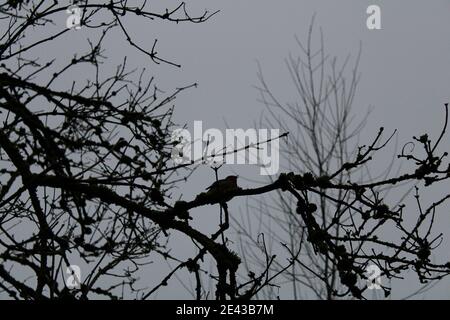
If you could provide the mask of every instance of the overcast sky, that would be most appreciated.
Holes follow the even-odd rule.
[[[402,144],[410,141],[412,136],[427,132],[437,135],[442,125],[443,103],[449,101],[450,77],[450,2],[445,0],[399,0],[395,1],[317,0],[304,1],[294,0],[272,1],[268,0],[238,1],[201,0],[189,3],[191,13],[200,12],[204,9],[221,12],[206,23],[177,25],[160,22],[148,23],[138,19],[127,20],[127,24],[138,43],[149,49],[157,36],[160,55],[182,65],[181,69],[163,65],[157,66],[148,61],[147,57],[124,46],[123,41],[107,41],[109,63],[119,62],[124,54],[128,55],[131,66],[148,68],[156,76],[160,87],[169,90],[174,87],[197,82],[199,87],[184,93],[176,102],[175,120],[181,125],[185,124],[192,130],[194,120],[202,120],[204,128],[252,128],[259,119],[264,108],[257,100],[257,61],[261,64],[264,74],[282,102],[292,101],[293,93],[284,60],[290,54],[298,54],[295,36],[304,41],[313,15],[316,14],[316,26],[322,28],[327,52],[343,59],[349,54],[355,57],[361,42],[362,52],[360,66],[361,78],[353,108],[356,114],[364,114],[370,105],[374,108],[360,139],[369,141],[381,125],[390,131],[398,129],[398,141]],[[197,171],[185,186],[179,186],[184,200],[190,200],[214,179],[212,170],[205,167]],[[223,177],[234,171],[240,173],[240,185],[244,187],[254,186],[254,179],[264,181],[258,174],[258,168],[249,166],[230,166],[220,170]],[[192,213],[196,225],[203,230],[214,230],[217,225],[217,209],[203,208]],[[417,287],[417,279],[412,274],[403,281],[395,281],[392,286],[392,297],[397,298],[405,297]],[[366,26],[366,8],[373,4],[380,5],[382,30],[368,30]],[[450,298],[449,281],[443,281],[419,298]],[[178,298],[189,297],[181,285],[176,283],[159,293],[158,298]],[[68,39],[75,45],[82,43],[90,31],[81,30],[71,34]],[[235,215],[245,215],[244,201],[233,200],[229,210]],[[157,267],[153,264],[151,273],[157,282],[166,272],[166,266]],[[173,242],[180,253],[192,245],[177,239]],[[449,234],[450,218],[444,216],[438,225]],[[57,51],[70,53],[70,47],[58,45]],[[445,252],[450,242],[447,236],[440,252]],[[163,5],[154,3],[162,9],[177,1],[165,1]],[[378,159],[380,168],[386,163],[385,159]],[[444,143],[448,150],[450,138]],[[448,183],[439,186],[448,188]]]
[[[316,25],[323,29],[327,51],[342,58],[349,54],[356,55],[361,41],[362,53],[360,67],[361,79],[354,105],[355,112],[365,113],[369,104],[373,109],[362,138],[370,139],[381,125],[390,130],[399,129],[398,140],[402,144],[410,141],[412,136],[427,132],[437,135],[442,125],[443,103],[449,101],[450,77],[450,2],[442,0],[357,1],[353,0],[275,1],[264,0],[260,1],[195,1],[196,8],[221,9],[220,13],[204,25],[186,26],[181,29],[176,26],[159,26],[141,38],[160,34],[161,52],[166,52],[184,67],[180,70],[164,67],[158,69],[160,82],[170,87],[174,82],[187,83],[194,81],[199,83],[199,88],[188,93],[178,101],[176,119],[192,128],[193,120],[203,120],[205,127],[226,128],[225,122],[232,128],[251,128],[264,108],[257,100],[258,95],[253,86],[258,84],[256,60],[260,62],[267,79],[282,100],[287,101],[292,99],[292,89],[284,62],[284,58],[297,52],[294,36],[298,36],[300,40],[305,40],[312,16],[316,13]],[[213,179],[212,170],[204,169],[197,172],[187,188],[183,190],[186,200],[199,191],[199,187]],[[381,7],[382,30],[368,30],[366,26],[366,8],[373,3]],[[402,281],[393,282],[393,298],[406,297],[418,285],[415,276],[411,276]],[[444,281],[418,298],[450,298],[449,281]],[[257,177],[257,169],[232,167],[228,170],[235,170],[245,177],[253,178]],[[439,225],[443,232],[449,233],[450,220],[444,215]],[[235,214],[244,214],[237,209],[245,204],[235,201],[231,204]],[[440,252],[446,253],[449,242],[447,237]],[[194,213],[194,217],[208,214],[208,209]],[[240,181],[245,186],[252,186],[251,182]],[[446,138],[445,146],[448,150],[450,139]],[[448,182],[439,186],[448,189]],[[386,163],[381,159],[380,166]],[[224,177],[229,172],[223,171]],[[424,199],[432,201],[432,197]]]
[[[399,129],[398,142],[404,144],[425,131],[436,137],[442,125],[443,103],[449,101],[450,85],[450,0],[400,0],[394,1],[336,0],[244,0],[198,0],[188,4],[192,14],[206,9],[221,12],[204,24],[169,24],[162,22],[143,22],[139,19],[126,21],[136,42],[149,49],[157,37],[160,55],[182,65],[180,69],[165,65],[155,66],[147,57],[124,45],[123,39],[109,39],[105,48],[111,64],[118,63],[125,54],[129,56],[130,66],[145,67],[155,74],[159,87],[169,90],[175,87],[197,82],[200,87],[185,92],[176,100],[175,121],[192,129],[194,120],[202,120],[205,128],[252,128],[259,119],[265,107],[257,101],[257,61],[261,64],[264,74],[282,101],[292,101],[292,89],[284,60],[290,53],[295,54],[298,50],[294,37],[305,40],[312,16],[316,14],[316,26],[323,29],[326,51],[343,59],[347,54],[356,55],[361,42],[362,52],[360,65],[361,79],[353,108],[356,114],[365,112],[370,105],[373,109],[361,139],[371,139],[381,125],[390,130]],[[82,30],[70,32],[65,41],[37,49],[43,57],[52,54],[70,56],[74,49],[84,44],[90,30]],[[212,170],[202,167],[180,191],[186,201],[203,190],[214,178]],[[254,179],[264,181],[258,176],[259,168],[247,166],[231,166],[223,169],[220,174],[225,176],[232,172],[239,172],[241,187],[255,186]],[[366,8],[373,4],[380,5],[382,30],[368,30],[366,26]],[[215,229],[217,217],[209,215],[211,208],[205,208],[192,213],[199,227]],[[418,284],[413,276],[404,281],[393,283],[393,298],[400,298],[409,294]],[[450,298],[449,281],[445,280],[420,298]],[[158,298],[178,298],[189,297],[179,284],[175,284],[159,294]],[[246,203],[234,200],[230,205],[230,211],[237,215],[246,214],[241,209]],[[166,266],[160,266],[149,276],[158,281],[167,271]],[[440,219],[440,228],[450,234],[450,217]],[[178,1],[159,1],[169,7]],[[178,250],[183,250],[183,243],[177,242]],[[450,140],[447,136],[445,147],[450,147]],[[450,242],[447,236],[443,252]],[[449,189],[447,182],[439,187]],[[61,16],[62,24],[66,16]]]

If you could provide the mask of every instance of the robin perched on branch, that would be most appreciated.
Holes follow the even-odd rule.
[[[214,192],[218,191],[225,192],[234,190],[238,189],[237,182],[237,180],[238,176],[230,175],[225,178],[214,182],[214,183],[205,189],[210,190],[207,192]]]
[[[224,179],[223,179],[216,181],[206,189],[208,190],[206,194],[209,196],[214,198],[219,197],[223,200],[228,201],[232,196],[233,192],[239,189],[238,185],[237,184],[237,180],[238,176],[230,175],[232,176],[228,176]]]

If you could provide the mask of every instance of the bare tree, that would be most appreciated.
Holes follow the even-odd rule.
[[[260,237],[261,252],[266,262],[262,271],[241,277],[237,274],[242,258],[230,249],[229,243],[220,240],[229,227],[228,202],[236,198],[255,196],[279,190],[295,200],[295,212],[303,221],[312,248],[337,268],[340,280],[354,296],[361,298],[364,290],[357,286],[357,280],[364,277],[363,268],[370,261],[375,261],[387,276],[412,266],[423,280],[442,277],[450,271],[448,264],[435,264],[428,258],[438,238],[431,231],[435,210],[450,197],[445,197],[426,209],[419,208],[418,220],[412,230],[402,223],[403,207],[389,207],[378,195],[378,188],[404,181],[424,180],[429,184],[448,178],[449,168],[442,169],[444,157],[438,155],[438,145],[444,135],[445,129],[434,145],[426,135],[418,139],[426,152],[424,157],[401,154],[402,158],[415,161],[418,168],[415,172],[359,184],[338,179],[342,172],[351,171],[367,163],[373,153],[383,147],[381,129],[369,147],[359,149],[358,154],[335,169],[326,167],[323,175],[317,176],[309,172],[283,172],[273,183],[248,189],[239,188],[234,178],[232,187],[220,188],[221,182],[189,201],[173,201],[171,192],[179,180],[187,179],[196,163],[175,165],[171,160],[172,143],[171,139],[173,102],[179,94],[195,84],[164,93],[143,70],[133,73],[127,69],[126,60],[114,70],[103,70],[105,37],[115,29],[123,36],[122,41],[157,63],[179,66],[157,53],[155,39],[149,49],[136,42],[127,29],[126,16],[136,16],[144,22],[201,23],[214,15],[206,12],[195,18],[188,13],[185,3],[159,13],[151,10],[146,2],[136,5],[129,1],[112,1],[102,4],[79,1],[81,27],[97,31],[97,40],[89,42],[89,50],[71,57],[38,58],[36,49],[59,40],[70,30],[64,27],[48,35],[49,29],[57,15],[68,8],[55,1],[5,1],[0,6],[0,22],[2,26],[0,38],[0,105],[1,117],[0,140],[0,290],[15,299],[92,299],[101,296],[112,299],[128,298],[149,299],[184,269],[195,279],[195,299],[210,298],[203,279],[216,284],[215,299],[252,299],[277,277],[300,260],[298,249],[289,250],[290,258],[278,271],[271,270],[276,258],[269,253],[264,237]],[[217,205],[223,210],[224,220],[212,236],[192,226],[190,211],[209,205]],[[137,273],[156,257],[177,263],[153,288],[143,279]],[[313,194],[323,195],[327,201],[343,203],[328,223],[318,224]],[[182,260],[172,254],[168,242],[174,232],[191,241],[194,256]],[[84,262],[84,276],[79,286],[68,286],[65,280],[66,267],[79,258]],[[385,225],[395,225],[405,237],[391,242],[374,236]],[[78,73],[83,78],[62,90],[62,77]],[[206,257],[212,259],[216,269],[208,274],[203,266]],[[335,193],[343,192],[348,196],[336,198]]]
[[[264,76],[260,64],[258,74],[259,84],[257,88],[262,102],[269,114],[264,121],[270,126],[278,127],[291,133],[288,143],[283,152],[288,163],[287,170],[298,172],[310,172],[320,177],[348,162],[354,155],[355,141],[364,126],[368,113],[356,125],[352,110],[352,106],[359,78],[358,67],[360,51],[352,64],[349,56],[340,66],[337,57],[330,57],[325,50],[322,31],[316,47],[313,42],[314,20],[310,25],[306,44],[295,38],[300,55],[290,55],[285,62],[298,101],[285,103],[280,101],[273,92]],[[301,250],[299,262],[294,262],[290,269],[283,272],[283,276],[292,287],[292,297],[297,300],[305,289],[310,289],[318,299],[333,299],[333,293],[339,286],[337,267],[328,256],[316,254],[312,244],[304,240],[307,236],[306,226],[301,216],[295,214],[295,199],[285,196],[280,190],[267,204],[267,199],[256,214],[264,214],[266,220],[273,220],[264,231],[267,237],[284,244],[293,252]],[[349,200],[350,194],[339,190],[335,193],[336,203],[328,201],[326,193],[315,195],[311,199],[318,207],[318,223],[323,227],[329,224],[335,212],[340,210],[342,203]],[[351,178],[346,170],[336,174],[335,180],[340,184]],[[341,231],[339,224],[334,224],[330,229],[331,233],[338,236]],[[240,231],[248,240],[254,238],[247,231],[245,223]],[[252,251],[258,244],[253,241],[253,245],[243,247],[244,251]],[[274,263],[274,271],[283,267],[279,264]],[[363,165],[355,170],[364,170]],[[256,258],[260,255],[251,254]],[[263,259],[258,262],[264,264]]]
[[[257,89],[269,115],[264,120],[264,125],[279,128],[283,131],[290,132],[289,142],[282,151],[287,162],[286,170],[296,172],[307,172],[306,177],[327,181],[331,179],[339,186],[349,181],[361,183],[365,180],[380,179],[387,179],[393,170],[394,156],[379,177],[374,177],[366,163],[370,162],[371,156],[363,160],[362,150],[367,147],[358,147],[361,132],[364,128],[369,116],[369,110],[358,118],[352,108],[360,76],[358,70],[361,48],[353,61],[349,55],[340,65],[337,58],[326,53],[321,29],[318,44],[314,45],[314,17],[309,28],[307,40],[303,42],[295,38],[300,54],[289,56],[285,61],[297,101],[284,103],[277,96],[266,80],[259,64]],[[260,254],[260,238],[254,234],[264,234],[266,239],[271,239],[271,250],[278,253],[281,247],[287,250],[293,263],[287,270],[280,259],[274,261],[270,269],[276,273],[283,271],[278,282],[291,289],[293,299],[312,297],[320,299],[332,299],[346,295],[337,293],[342,286],[339,276],[343,272],[330,254],[319,254],[316,245],[309,236],[308,221],[301,215],[295,214],[297,197],[287,197],[280,189],[268,199],[258,199],[248,204],[245,218],[240,221],[235,220],[236,230],[241,237],[240,252],[245,259],[247,270],[260,266],[266,266],[266,261]],[[329,240],[334,246],[338,246],[349,232],[343,226],[354,225],[354,216],[342,214],[355,203],[354,195],[344,188],[328,189],[319,185],[319,191],[308,194],[317,224],[329,233]],[[265,298],[274,298],[278,296],[278,286],[273,285],[266,287],[262,293]],[[374,193],[375,199],[385,198],[393,186],[388,184]],[[412,190],[416,183],[409,185],[399,199],[399,205]],[[349,164],[355,159],[361,158],[356,166]],[[429,288],[430,283],[420,288],[420,293]],[[387,288],[384,293],[390,294]]]

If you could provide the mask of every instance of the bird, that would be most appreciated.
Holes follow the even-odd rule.
[[[206,194],[209,198],[219,200],[222,202],[226,202],[232,199],[234,191],[238,190],[239,188],[237,184],[237,180],[238,176],[230,175],[223,179],[216,181],[205,189],[208,190]]]
[[[238,189],[237,182],[237,180],[238,176],[232,175],[230,175],[223,179],[216,181],[208,187],[205,189],[210,191],[207,192],[213,192],[218,191],[225,192],[234,190]]]

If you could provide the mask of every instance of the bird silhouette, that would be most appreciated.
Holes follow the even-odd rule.
[[[233,198],[236,191],[240,189],[237,184],[237,180],[238,176],[229,176],[224,179],[215,182],[207,188],[206,196],[211,200],[215,202],[227,202]]]
[[[233,191],[237,189],[238,189],[237,180],[238,176],[232,175],[230,175],[223,179],[216,181],[208,187],[205,189],[209,190],[208,193],[225,192]]]

